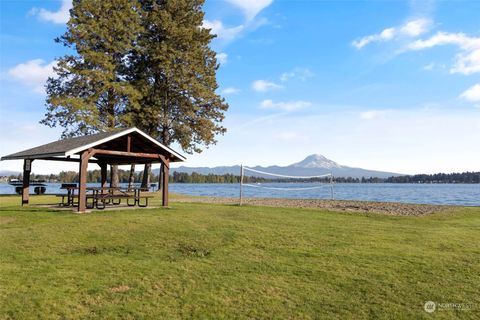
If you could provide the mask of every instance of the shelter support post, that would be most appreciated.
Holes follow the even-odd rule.
[[[168,207],[169,201],[168,185],[169,183],[169,162],[170,162],[169,158],[166,158],[162,166],[163,171],[162,174],[163,178],[162,195],[162,206],[164,207]]]
[[[102,162],[102,163],[99,164],[101,169],[101,186],[102,188],[106,188],[107,186],[107,164]]]
[[[79,171],[79,190],[78,209],[78,213],[82,213],[86,211],[86,192],[87,174],[88,160],[93,156],[94,152],[93,153],[91,149],[86,151],[82,152],[80,156]]]
[[[158,179],[158,186],[157,191],[160,191],[162,188],[162,179],[163,173],[162,175],[163,169],[163,163],[160,164]]]
[[[28,159],[24,159],[23,174],[23,178],[22,199],[22,206],[29,203],[29,190],[30,182],[31,164],[33,160]]]

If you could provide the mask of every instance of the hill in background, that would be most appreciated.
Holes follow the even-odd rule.
[[[319,154],[312,154],[301,161],[287,166],[269,166],[265,167],[261,166],[250,167],[253,169],[270,173],[297,176],[313,176],[331,173],[336,177],[350,177],[354,178],[369,177],[387,178],[393,176],[401,176],[402,174],[351,167],[342,165]],[[219,175],[228,174],[240,175],[240,165],[233,166],[203,167],[193,167],[181,166],[177,168],[172,168],[170,172],[190,173],[194,172],[202,174],[215,174]],[[248,176],[269,177],[271,176],[251,172],[246,170],[244,174]],[[157,175],[159,170],[154,168],[153,172]]]

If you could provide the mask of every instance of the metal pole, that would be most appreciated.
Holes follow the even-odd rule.
[[[240,194],[239,203],[240,207],[242,205],[243,195],[243,178],[244,174],[243,165],[241,165],[240,170]]]

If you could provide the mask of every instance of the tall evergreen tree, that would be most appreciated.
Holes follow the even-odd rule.
[[[228,106],[222,98],[214,92],[218,87],[215,74],[218,68],[215,52],[208,46],[215,36],[202,26],[204,15],[202,8],[204,0],[140,0],[143,31],[139,37],[138,44],[132,52],[132,61],[129,80],[141,94],[142,97],[138,104],[129,105],[129,121],[158,139],[167,146],[177,142],[186,153],[201,152],[201,147],[216,143],[215,136],[227,131],[221,124]],[[147,184],[151,166],[145,165],[143,185]]]
[[[48,79],[46,88],[47,94],[47,113],[41,123],[51,127],[60,126],[64,128],[62,137],[90,134],[100,131],[108,131],[125,125],[126,107],[130,105],[134,106],[140,97],[138,91],[125,79],[129,64],[129,55],[141,30],[139,11],[139,3],[135,0],[73,0],[73,7],[70,12],[71,17],[67,25],[68,29],[64,35],[56,39],[56,41],[74,50],[77,54],[68,54],[60,58],[57,65],[54,69],[56,76]],[[112,182],[118,181],[117,168],[113,166]]]

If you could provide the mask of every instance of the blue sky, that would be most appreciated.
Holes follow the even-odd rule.
[[[218,35],[211,46],[217,51],[221,66],[218,72],[219,91],[230,105],[225,122],[228,132],[219,141],[201,154],[188,156],[187,166],[244,165],[286,165],[300,160],[311,153],[320,153],[344,165],[404,173],[454,172],[480,170],[480,25],[478,21],[480,1],[305,1],[238,0],[206,1],[204,25]],[[68,51],[52,40],[64,32],[70,1],[15,1],[1,0],[0,16],[0,128],[1,156],[58,139],[61,129],[52,129],[38,124],[45,112],[43,84],[52,71],[55,59]],[[71,164],[36,162],[33,172],[44,173],[77,168]],[[21,163],[14,161],[0,162],[0,169],[21,170]]]

